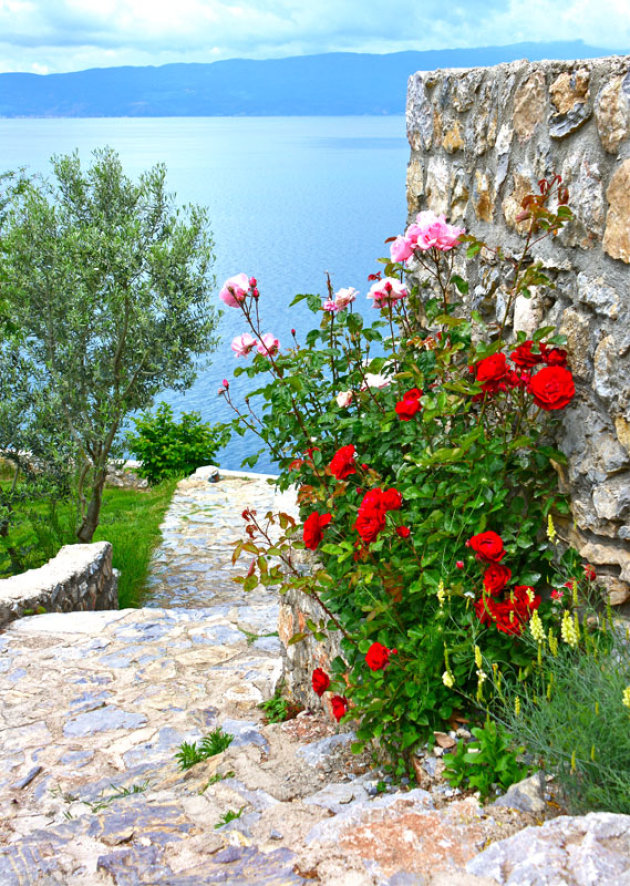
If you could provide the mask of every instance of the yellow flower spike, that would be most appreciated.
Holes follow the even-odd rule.
[[[571,757],[571,772],[572,774],[576,772],[576,751],[574,750]]]
[[[575,620],[571,618],[569,611],[565,610],[563,614],[563,617],[561,625],[561,637],[564,642],[573,648],[577,647],[579,640],[579,634],[576,630]]]
[[[547,536],[550,542],[555,543],[556,537],[556,532],[551,513],[550,512],[548,516],[547,527]]]
[[[529,624],[529,628],[533,638],[539,645],[545,642],[545,635],[544,628],[537,610],[533,611]]]
[[[597,700],[595,703],[595,714],[598,715],[599,715],[600,711],[599,703]]]
[[[573,604],[576,608],[579,602],[578,597],[578,583],[576,579],[573,579],[572,584],[572,597]]]
[[[538,666],[542,668],[542,644],[538,642],[537,660]]]
[[[577,612],[575,612],[574,615],[575,630],[577,641],[578,643],[581,635],[580,630],[580,625],[579,616]]]
[[[627,686],[623,693],[622,700],[622,704],[626,707],[630,709],[630,686]]]
[[[449,670],[445,670],[442,676],[442,681],[444,685],[448,688],[452,688],[454,685],[454,679],[452,674]]]
[[[553,656],[557,658],[558,652],[558,640],[550,627],[548,637],[549,648]]]
[[[596,755],[596,751],[594,743],[591,748],[590,755],[591,760],[595,763]]]
[[[517,695],[514,702],[515,716],[518,717],[520,716],[521,707],[520,700],[520,699]]]
[[[481,669],[483,665],[482,653],[478,645],[475,645],[474,650],[475,663],[478,669]]]
[[[551,675],[548,683],[546,696],[547,698],[547,702],[551,700],[553,681],[553,676]]]
[[[438,585],[437,593],[437,597],[439,602],[440,608],[442,608],[444,604],[445,598],[445,589],[444,584],[441,578]]]

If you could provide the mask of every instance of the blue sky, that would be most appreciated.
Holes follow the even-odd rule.
[[[90,0],[0,0],[0,72],[15,71],[50,73],[118,65],[156,65],[174,62],[206,62],[229,58],[272,58],[332,51],[381,52],[500,45],[529,41],[583,40],[590,45],[617,50],[630,49],[630,0],[453,0],[268,0]]]

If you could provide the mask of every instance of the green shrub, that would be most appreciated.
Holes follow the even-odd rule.
[[[134,457],[143,462],[138,474],[154,484],[166,478],[189,475],[202,465],[213,463],[216,452],[229,440],[229,431],[222,425],[213,425],[202,422],[200,414],[196,412],[182,414],[179,422],[174,420],[172,408],[162,401],[154,414],[147,412],[134,419],[135,433],[128,435],[127,444]]]
[[[478,727],[471,729],[475,740],[467,744],[460,740],[455,753],[444,757],[445,764],[444,777],[454,787],[464,786],[479,790],[482,800],[489,796],[495,786],[505,790],[526,777],[528,773],[528,766],[518,764],[517,757],[525,748],[514,748],[512,738],[500,724],[488,719],[483,727]]]

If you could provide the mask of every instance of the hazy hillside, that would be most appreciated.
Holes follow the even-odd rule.
[[[404,109],[407,77],[415,71],[447,67],[466,67],[492,65],[521,58],[536,60],[546,58],[570,59],[596,57],[614,53],[585,45],[581,42],[566,43],[526,43],[503,47],[384,54],[334,53],[264,61],[230,60],[204,64],[173,64],[160,67],[125,67],[94,69],[64,74],[39,75],[22,73],[0,73],[0,117],[187,116],[400,114]]]

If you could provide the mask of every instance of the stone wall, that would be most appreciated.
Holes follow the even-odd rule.
[[[41,567],[7,579],[0,580],[0,629],[19,617],[45,612],[59,612],[118,609],[117,574],[112,567],[112,546],[108,541],[99,543],[70,545],[63,547],[57,556]]]
[[[577,397],[564,416],[560,446],[569,458],[560,480],[571,496],[573,521],[564,526],[565,534],[597,571],[616,604],[630,599],[630,232],[630,60],[630,56],[571,62],[516,62],[489,68],[419,72],[409,79],[406,127],[411,150],[407,181],[409,218],[427,207],[464,226],[492,246],[501,244],[508,254],[519,255],[523,247],[523,223],[517,219],[524,195],[538,192],[537,182],[558,172],[569,190],[574,219],[554,240],[548,239],[531,248],[532,257],[541,261],[556,289],[534,292],[531,300],[519,297],[509,320],[515,328],[530,331],[543,323],[554,326],[567,337],[570,365],[576,379]],[[500,269],[484,251],[465,268],[471,285],[467,304],[487,317],[502,319],[506,299]]]

